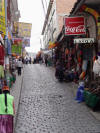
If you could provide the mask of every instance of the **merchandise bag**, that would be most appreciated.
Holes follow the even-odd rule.
[[[78,84],[80,85],[79,86],[77,91],[75,100],[79,101],[77,102],[79,103],[84,101],[84,83],[82,82]]]

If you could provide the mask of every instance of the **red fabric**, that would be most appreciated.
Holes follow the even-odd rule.
[[[4,65],[4,57],[5,55],[4,48],[1,44],[0,47],[0,65]]]

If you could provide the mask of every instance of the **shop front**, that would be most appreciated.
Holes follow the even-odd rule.
[[[77,59],[77,70],[79,73],[79,67],[80,65],[79,83],[82,82],[84,82],[84,85],[79,84],[80,86],[77,91],[77,95],[76,100],[80,101],[84,101],[85,99],[86,104],[94,109],[100,106],[100,91],[99,87],[100,77],[99,72],[100,68],[99,64],[100,54],[99,45],[100,47],[99,40],[100,36],[99,18],[100,18],[99,14],[98,5],[95,9],[96,6],[94,5],[98,3],[92,1],[88,1],[86,0],[84,3],[88,5],[82,5],[77,12],[75,12],[73,11],[74,16],[83,16],[85,20],[86,35],[82,35],[74,36],[74,43],[76,47],[76,52],[77,56],[76,61]],[[81,90],[82,85],[84,87],[84,91],[83,89]]]

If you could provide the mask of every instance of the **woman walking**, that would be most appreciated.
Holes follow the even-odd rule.
[[[14,111],[15,113],[14,108],[14,97],[10,95],[9,87],[8,86],[4,86],[3,88],[3,92],[4,93],[0,94],[0,133],[13,133],[13,123]]]
[[[18,75],[21,75],[22,63],[21,59],[19,59],[17,63]]]

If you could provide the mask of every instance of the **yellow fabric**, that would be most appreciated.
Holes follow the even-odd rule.
[[[4,68],[1,64],[0,67],[0,78],[4,78]]]

